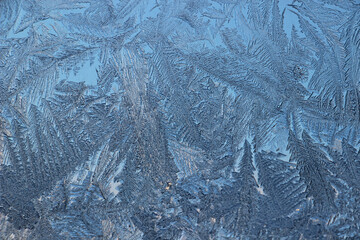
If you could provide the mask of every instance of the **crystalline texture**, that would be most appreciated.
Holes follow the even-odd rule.
[[[1,0],[0,5],[0,239],[294,239],[360,239],[360,151],[360,1],[284,0],[101,0]]]

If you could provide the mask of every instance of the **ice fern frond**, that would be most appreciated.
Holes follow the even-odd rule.
[[[315,206],[317,206],[320,210],[324,210],[328,208],[335,208],[334,202],[336,197],[335,194],[335,190],[331,184],[331,180],[333,176],[329,169],[330,169],[330,162],[325,153],[318,145],[314,143],[311,137],[303,130],[302,140],[296,138],[293,132],[289,132],[289,139],[288,148],[291,154],[291,161],[295,161],[299,172],[300,180],[303,181],[306,187],[306,196],[309,198],[313,198]]]
[[[296,164],[287,162],[280,159],[281,155],[270,152],[262,152],[256,154],[255,159],[257,168],[259,169],[258,177],[259,183],[263,188],[264,194],[266,195],[265,200],[266,202],[270,201],[270,202],[263,211],[273,218],[281,217],[296,212],[305,201],[305,188],[304,183],[300,181],[300,177],[296,169]]]

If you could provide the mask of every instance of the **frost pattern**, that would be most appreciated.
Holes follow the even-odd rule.
[[[308,0],[122,0],[1,0],[0,8],[0,239],[278,239],[325,239],[360,238],[360,68],[360,1]]]

